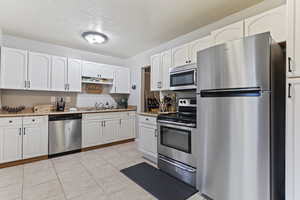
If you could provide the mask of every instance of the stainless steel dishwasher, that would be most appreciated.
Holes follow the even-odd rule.
[[[49,118],[49,156],[54,156],[70,152],[76,151],[81,149],[82,134],[81,129],[82,124],[81,126],[82,115],[80,114],[61,114],[57,115],[50,115]]]

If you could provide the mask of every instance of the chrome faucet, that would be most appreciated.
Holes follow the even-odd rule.
[[[101,103],[95,102],[95,108],[96,110],[100,110],[103,109],[104,105],[104,104],[100,102]]]

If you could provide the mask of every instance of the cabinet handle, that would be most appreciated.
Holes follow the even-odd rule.
[[[32,87],[31,86],[31,81],[28,81],[28,88]]]
[[[9,119],[9,123],[12,123],[14,121],[10,120]]]
[[[292,64],[292,58],[290,57],[288,57],[288,71],[291,72],[292,72],[291,66]]]
[[[292,98],[291,93],[291,88],[292,84],[290,82],[288,85],[288,98]]]
[[[25,79],[24,83],[24,87],[27,88],[27,81]]]
[[[155,131],[155,137],[158,137],[158,132],[156,128]]]
[[[22,128],[19,128],[19,136],[23,135],[22,134]]]
[[[23,131],[24,137],[26,134],[26,128],[24,128]]]
[[[121,126],[122,123],[122,120],[120,118],[119,122]]]

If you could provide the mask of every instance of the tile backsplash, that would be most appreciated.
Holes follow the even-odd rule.
[[[105,104],[107,102],[111,105],[116,106],[119,99],[123,97],[128,98],[128,95],[114,94],[110,94],[106,89],[100,94],[88,94],[83,91],[82,93],[70,93],[60,92],[38,91],[29,91],[7,90],[1,90],[1,106],[18,106],[23,105],[27,107],[32,107],[39,104],[54,104],[55,100],[59,97],[63,97],[66,101],[68,107],[93,107],[96,102]]]

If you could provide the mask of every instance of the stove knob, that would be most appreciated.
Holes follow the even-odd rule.
[[[184,99],[183,103],[186,104],[186,101]]]
[[[180,104],[184,103],[182,102],[184,101],[180,101]]]

